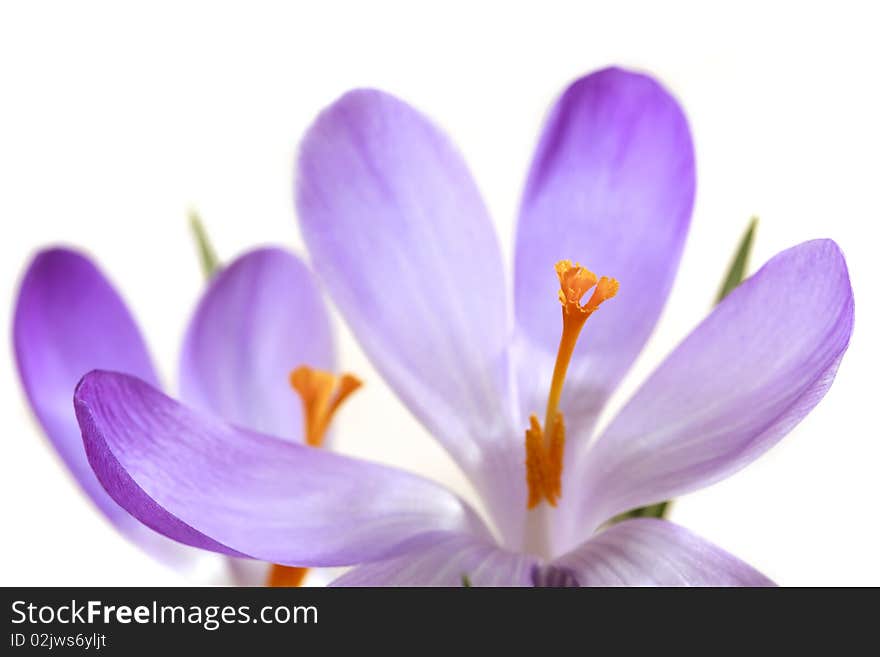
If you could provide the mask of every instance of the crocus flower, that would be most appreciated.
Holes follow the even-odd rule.
[[[187,402],[242,426],[270,432],[292,442],[303,442],[305,425],[298,401],[287,383],[289,371],[304,363],[330,370],[334,365],[333,341],[326,313],[312,276],[299,260],[282,250],[266,248],[247,253],[221,271],[206,288],[186,332],[180,368],[180,394]],[[57,248],[40,252],[31,263],[22,282],[15,314],[14,343],[19,372],[27,397],[48,438],[84,491],[107,518],[130,539],[155,556],[178,567],[187,567],[199,551],[189,550],[140,524],[106,493],[88,464],[73,406],[73,392],[80,378],[95,367],[128,373],[157,386],[159,378],[136,323],[112,285],[86,256],[68,249]],[[236,560],[230,564],[240,583],[261,583],[267,580],[266,564],[251,566]],[[271,570],[277,581],[289,580],[291,573],[282,569]],[[298,377],[319,376],[309,369],[301,369]]]
[[[517,230],[512,312],[499,245],[476,186],[457,152],[439,130],[409,105],[377,90],[350,91],[321,114],[302,142],[296,198],[303,232],[316,271],[366,353],[401,399],[458,462],[482,498],[485,517],[441,485],[396,469],[315,450],[229,424],[177,403],[137,377],[97,371],[84,377],[74,397],[89,461],[110,495],[144,523],[182,543],[297,566],[357,565],[336,583],[349,585],[505,585],[769,584],[767,577],[675,523],[644,518],[607,526],[616,514],[702,488],[735,472],[775,444],[809,412],[828,390],[848,343],[853,323],[853,300],[844,258],[831,240],[810,241],[778,254],[728,296],[662,363],[600,434],[593,436],[599,413],[649,336],[670,289],[688,228],[695,188],[693,144],[685,117],[674,99],[651,77],[612,68],[581,78],[567,89],[550,114],[526,183]],[[602,278],[566,259],[588,263]]]

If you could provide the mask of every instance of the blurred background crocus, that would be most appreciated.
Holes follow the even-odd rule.
[[[332,370],[335,364],[333,337],[325,309],[310,272],[294,255],[277,248],[261,248],[243,255],[213,275],[194,311],[184,339],[180,362],[179,393],[191,405],[216,413],[228,421],[297,442],[306,442],[308,406],[291,387],[290,372],[303,364],[322,370]],[[88,464],[73,406],[73,391],[83,375],[97,368],[128,373],[159,387],[160,380],[141,333],[120,295],[88,256],[69,248],[51,248],[36,254],[23,277],[15,310],[13,331],[14,349],[20,378],[31,406],[47,438],[85,494],[118,530],[152,556],[181,571],[192,572],[207,553],[173,542],[139,522],[109,497]],[[272,567],[256,561],[230,559],[225,574],[218,580],[250,585],[299,583],[306,572]],[[319,371],[303,368],[300,377]],[[61,500],[57,512],[64,513]]]

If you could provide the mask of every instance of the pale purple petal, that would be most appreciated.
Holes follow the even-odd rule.
[[[110,368],[136,375],[155,385],[157,378],[143,339],[123,301],[105,277],[87,257],[75,251],[63,248],[53,248],[38,253],[30,264],[21,284],[14,317],[13,338],[18,371],[29,402],[46,435],[83,490],[114,525],[142,547],[163,560],[179,563],[186,558],[180,549],[135,521],[106,494],[88,464],[73,406],[73,391],[83,374],[95,368]]]
[[[581,78],[566,90],[549,116],[535,154],[522,201],[516,241],[515,282],[516,318],[524,352],[520,374],[522,413],[543,412],[561,330],[561,322],[554,263],[565,258],[578,262],[598,274],[619,279],[621,291],[589,320],[571,362],[561,404],[571,434],[587,435],[602,407],[645,343],[663,307],[674,278],[690,220],[695,188],[694,152],[687,121],[677,101],[651,77],[611,67]]]
[[[226,563],[233,585],[243,587],[259,587],[266,586],[269,575],[271,564],[261,561],[250,559],[231,557],[226,557]]]
[[[566,484],[580,502],[570,515],[570,540],[579,541],[598,524],[619,512],[686,493],[726,477],[752,461],[782,438],[817,404],[829,388],[849,341],[853,325],[853,298],[844,257],[834,241],[817,239],[784,251],[735,289],[654,372],[575,468]]]
[[[221,270],[211,282],[197,308],[188,328],[181,359],[181,399],[194,407],[212,412],[232,423],[260,432],[301,441],[303,432],[300,400],[291,388],[288,377],[291,370],[302,364],[326,370],[334,370],[333,341],[327,313],[312,276],[300,260],[282,249],[264,248],[247,253]]]
[[[340,456],[333,453],[234,427],[216,417],[185,407],[135,377],[101,371],[88,374],[76,389],[75,404],[89,460],[103,486],[118,503],[148,526],[183,543],[236,556],[247,556],[269,562],[300,566],[345,565],[395,556],[421,534],[442,530],[485,531],[481,523],[464,503],[441,486],[402,471]]]
[[[301,147],[296,199],[302,231],[315,269],[369,357],[403,401],[452,454],[484,495],[502,532],[515,535],[523,518],[519,502],[526,499],[521,453],[511,447],[521,442],[522,427],[511,419],[510,384],[507,350],[511,332],[504,272],[497,240],[476,186],[455,148],[430,122],[408,105],[380,91],[362,90],[349,92],[323,112],[308,132]]]
[[[774,586],[773,582],[747,564],[687,530],[670,522],[653,519],[636,519],[620,523],[593,537],[571,552],[555,560],[550,567],[557,571],[567,573],[569,578],[581,586],[740,586],[755,587]]]
[[[464,583],[464,576],[475,587],[502,587],[531,585],[531,571],[536,559],[527,555],[503,550],[491,541],[462,533],[444,532],[423,537],[405,553],[397,557],[356,567],[333,582],[330,586],[362,587],[369,586],[400,587],[426,586],[439,587],[461,587]]]

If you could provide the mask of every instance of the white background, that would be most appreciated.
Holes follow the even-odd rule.
[[[762,216],[752,268],[787,246],[815,237],[834,237],[847,255],[856,296],[856,332],[835,384],[821,405],[772,452],[733,478],[677,502],[671,517],[755,565],[782,584],[880,584],[880,445],[877,425],[880,252],[878,237],[880,152],[877,16],[870,4],[736,3],[723,10],[704,3],[386,3],[147,3],[46,3],[29,1],[0,4],[0,313],[7,328],[17,282],[33,250],[58,241],[87,248],[121,289],[147,336],[167,382],[174,381],[179,339],[202,283],[184,215],[189,205],[199,208],[223,259],[258,243],[282,243],[302,253],[292,206],[292,165],[297,141],[317,111],[352,86],[375,86],[394,92],[426,111],[452,135],[471,164],[509,252],[520,188],[542,118],[551,101],[574,77],[612,63],[650,70],[674,90],[689,116],[698,152],[698,195],[693,225],[672,297],[651,342],[624,386],[624,397],[707,311],[734,246],[752,213]],[[188,581],[151,561],[117,535],[78,492],[34,424],[18,383],[7,333],[2,372],[0,584],[176,584]],[[470,494],[454,466],[393,397],[339,321],[342,362],[368,382],[339,417],[338,432],[344,451],[415,469]]]

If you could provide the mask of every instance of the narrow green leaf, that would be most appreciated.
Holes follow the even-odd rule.
[[[611,520],[611,524],[615,524],[622,521],[637,518],[664,518],[668,512],[671,505],[671,501],[665,501],[656,504],[640,507],[618,515]]]
[[[215,251],[209,239],[200,217],[195,210],[190,210],[189,215],[190,226],[197,248],[202,269],[206,279],[210,279],[220,268],[220,263]]]
[[[715,301],[715,306],[745,279],[747,273],[749,258],[753,244],[758,221],[758,217],[752,217],[747,228],[740,241],[730,266]],[[670,500],[651,505],[634,509],[618,515],[611,520],[611,524],[634,518],[663,518],[668,514],[672,501]]]
[[[635,515],[632,517],[662,518],[666,515],[671,505],[671,501],[666,501],[651,505],[650,505],[636,509],[632,512]]]
[[[461,575],[462,587],[472,587],[472,584],[467,574],[463,574]]]
[[[747,229],[741,239],[734,257],[726,276],[722,284],[715,301],[716,305],[734,289],[738,286],[747,275],[748,263],[753,243],[758,221],[758,217],[752,217]]]

